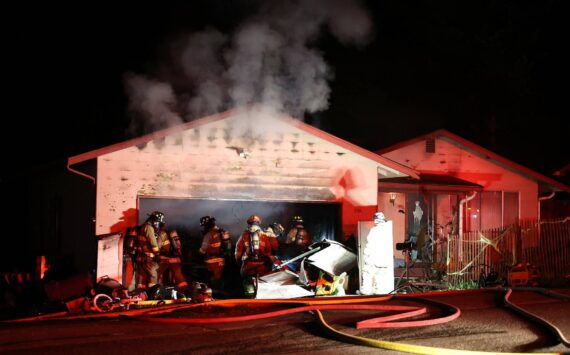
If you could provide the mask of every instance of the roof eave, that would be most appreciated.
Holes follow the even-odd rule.
[[[279,118],[298,128],[332,143],[343,147],[357,154],[367,158],[377,163],[400,173],[414,178],[419,180],[419,175],[417,171],[384,157],[360,147],[347,141],[328,133],[294,118],[282,114]]]
[[[194,128],[205,124],[223,119],[240,110],[238,109],[234,109],[195,120],[179,125],[170,127],[135,138],[97,149],[68,158],[68,165],[73,165],[85,161],[96,158],[99,156],[103,155],[134,146],[150,142],[154,140],[163,138],[169,135],[185,130]]]
[[[146,143],[185,130],[194,128],[209,123],[224,119],[236,113],[244,112],[255,108],[257,106],[252,105],[247,107],[234,109],[202,118],[147,134],[143,136],[135,138],[77,155],[68,158],[68,166],[96,158],[102,155],[108,154],[119,150]],[[308,133],[312,134],[332,143],[343,147],[353,152],[369,159],[383,166],[384,170],[388,169],[398,173],[404,175],[419,179],[419,174],[414,170],[375,153],[364,149],[296,119],[281,113],[276,113],[276,116],[287,123]]]
[[[543,182],[551,186],[556,191],[563,191],[570,192],[570,187],[553,179],[539,173],[512,161],[501,156],[487,149],[454,134],[444,129],[439,129],[430,133],[405,141],[401,142],[383,149],[378,150],[376,153],[382,155],[409,145],[419,142],[428,138],[437,138],[442,137],[452,143],[472,152],[485,159],[494,161],[505,168],[525,177],[535,181],[538,183]]]

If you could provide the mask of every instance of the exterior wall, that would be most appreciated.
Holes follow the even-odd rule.
[[[138,147],[134,146],[98,157],[97,186],[96,235],[120,231],[126,226],[136,224],[137,196],[241,200],[294,201],[312,201],[343,202],[343,216],[359,219],[369,209],[375,210],[377,201],[377,163],[278,120],[265,117],[261,120],[242,115],[238,115],[210,123]]]
[[[443,139],[439,138],[435,140],[436,146],[435,153],[425,153],[425,140],[382,155],[387,158],[424,173],[445,173],[483,186],[484,190],[519,192],[519,215],[521,219],[536,219],[538,211],[537,205],[538,197],[538,185],[535,181],[531,180],[479,156],[471,153]]]

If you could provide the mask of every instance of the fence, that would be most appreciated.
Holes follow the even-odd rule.
[[[521,221],[517,224],[505,227],[483,231],[466,232],[462,236],[456,235],[449,236],[448,240],[438,245],[440,251],[440,259],[444,264],[448,283],[452,286],[478,280],[481,271],[487,274],[492,271],[497,272],[502,279],[507,279],[509,270],[518,263],[528,263],[538,268],[541,286],[551,286],[563,284],[567,281],[570,274],[570,216],[563,219],[547,221]]]

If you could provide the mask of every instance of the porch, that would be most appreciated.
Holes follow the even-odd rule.
[[[496,285],[557,287],[568,286],[570,282],[570,216],[563,219],[535,221],[523,221],[504,227],[453,234],[449,233],[436,240],[431,249],[432,261],[411,261],[407,273],[403,267],[395,270],[396,277],[406,278],[413,282],[432,281],[444,288],[457,289]]]

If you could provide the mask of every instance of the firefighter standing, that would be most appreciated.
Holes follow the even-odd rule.
[[[283,250],[283,257],[284,261],[292,259],[305,252],[311,243],[311,237],[309,232],[304,226],[304,222],[302,216],[294,216],[291,222],[291,227],[286,236],[285,244]],[[296,271],[299,269],[301,261],[296,261],[296,262],[288,264],[290,269]]]
[[[229,232],[221,229],[216,225],[216,221],[215,217],[205,216],[200,219],[200,224],[203,230],[203,238],[199,253],[204,256],[204,261],[208,270],[210,275],[209,278],[210,284],[217,287],[221,279],[225,263],[224,255],[230,253],[231,253],[231,240]]]
[[[311,243],[311,238],[310,234],[306,228],[305,230],[303,218],[300,216],[294,216],[291,223],[291,228],[286,236],[285,245],[293,246],[297,253],[297,255],[307,250],[308,247]]]
[[[271,269],[273,264],[271,258],[272,248],[268,237],[260,227],[261,223],[260,217],[256,215],[251,215],[247,221],[248,227],[241,235],[236,244],[235,255],[235,259],[240,268],[240,274],[242,277],[244,289],[246,297],[254,298],[256,294],[257,281],[257,277],[268,273]]]
[[[164,224],[164,214],[158,211],[154,211],[149,216],[140,229],[138,244],[141,251],[137,257],[137,288],[148,288],[156,286],[158,282],[159,260],[159,250],[158,237],[161,228]]]
[[[264,231],[267,237],[269,243],[271,247],[271,259],[273,263],[272,269],[278,269],[281,262],[276,255],[279,254],[279,240],[282,236],[284,232],[284,227],[280,223],[274,222],[267,227]]]
[[[188,284],[182,272],[181,265],[181,242],[177,231],[173,229],[169,232],[163,227],[159,234],[158,243],[160,247],[159,278],[159,282],[162,284],[171,284],[173,282],[177,290],[184,292],[188,289]]]
[[[284,229],[284,228],[280,223],[274,222],[265,229],[265,233],[269,239],[268,239],[271,246],[272,251],[272,255],[274,255],[278,253],[279,245],[279,239],[283,235]]]
[[[127,227],[123,244],[123,283],[129,290],[133,290],[136,285],[132,285],[135,278],[136,263],[137,265],[136,259],[138,251],[138,232],[137,227]],[[136,280],[134,283],[136,284]]]

